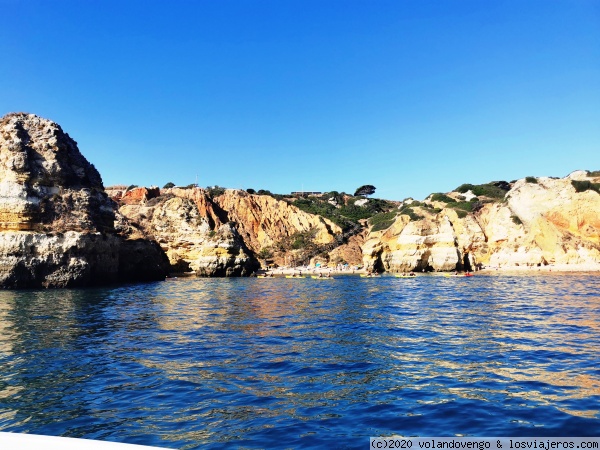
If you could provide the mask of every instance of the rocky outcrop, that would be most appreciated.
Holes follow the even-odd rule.
[[[454,270],[462,257],[458,244],[458,238],[451,219],[457,219],[452,216],[452,211],[445,214],[439,214],[416,221],[412,221],[406,216],[400,216],[390,229],[370,234],[363,248],[366,267],[378,270],[409,271],[426,269],[440,271]]]
[[[160,190],[157,186],[147,187],[137,187],[127,188],[123,186],[113,186],[105,189],[105,191],[109,197],[121,204],[143,204],[152,199],[160,196]]]
[[[254,195],[238,190],[227,190],[225,193],[215,198],[215,202],[227,215],[227,219],[236,223],[240,234],[251,250],[257,252],[299,232],[314,231],[314,244],[319,245],[332,243],[337,235],[341,234],[341,228],[329,220],[317,215],[307,213],[284,201],[278,200],[268,195]]]
[[[145,263],[135,271],[125,269],[125,255],[132,244],[124,242],[114,229],[115,216],[114,205],[104,191],[100,174],[80,153],[75,142],[55,123],[31,114],[18,113],[5,116],[0,122],[0,286],[6,288],[83,286],[116,282],[164,278],[167,267],[164,254],[157,253],[154,244],[142,240],[135,244]]]
[[[0,120],[0,231],[12,230],[61,231],[72,229],[83,231],[109,231],[113,228],[114,214],[112,205],[104,191],[100,174],[80,153],[75,142],[55,123],[30,114],[10,114]]]
[[[227,190],[213,199],[201,188],[172,188],[161,190],[161,196],[153,200],[125,203],[120,201],[119,213],[127,220],[129,225],[121,223],[131,235],[150,237],[158,242],[169,257],[174,272],[194,272],[200,275],[213,276],[234,276],[251,274],[260,267],[254,254],[296,234],[309,231],[314,234],[313,243],[317,246],[331,244],[341,232],[340,228],[330,221],[319,216],[306,213],[287,203],[266,195],[253,195],[237,190]]]
[[[335,248],[327,254],[328,263],[339,264],[347,263],[351,266],[357,266],[362,265],[362,246],[365,244],[366,230],[364,230],[358,234],[350,236],[345,243]]]
[[[247,249],[232,223],[222,223],[216,214],[210,199],[197,189],[194,195],[176,196],[177,190],[170,190],[155,200],[142,204],[121,205],[119,212],[126,219],[124,232],[132,236],[148,236],[155,240],[167,254],[173,272],[193,272],[200,276],[248,276],[259,268],[258,262]],[[198,203],[205,206],[199,210]]]
[[[600,194],[592,189],[578,192],[573,185],[572,180],[598,182],[597,178],[589,177],[587,172],[578,171],[563,179],[546,178],[524,179],[513,182],[504,200],[483,204],[473,213],[460,218],[455,210],[437,202],[431,206],[444,207],[440,213],[429,207],[418,209],[422,219],[412,220],[406,215],[400,215],[389,229],[369,234],[363,248],[363,260],[367,268],[392,271],[423,270],[442,271],[483,267],[513,268],[527,266],[531,267],[551,264],[556,265],[600,269]],[[457,193],[448,193],[455,198]]]
[[[162,190],[162,193],[166,195],[170,195],[191,200],[196,206],[201,217],[204,217],[207,221],[211,229],[217,228],[228,222],[228,218],[226,212],[221,209],[218,205],[214,203],[205,190],[200,188],[179,188],[175,187],[170,189]]]

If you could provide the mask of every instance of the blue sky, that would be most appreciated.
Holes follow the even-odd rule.
[[[347,0],[247,0],[97,1],[87,0],[0,0],[0,115],[15,111],[31,112],[58,122],[78,143],[81,151],[101,172],[105,184],[163,185],[170,180],[181,185],[193,183],[239,188],[267,189],[279,193],[306,190],[353,192],[360,184],[375,184],[377,197],[400,200],[406,197],[423,198],[432,192],[446,192],[465,182],[476,183],[534,175],[563,176],[576,169],[600,170],[600,1]]]

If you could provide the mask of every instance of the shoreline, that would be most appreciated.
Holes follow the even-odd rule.
[[[491,275],[495,274],[510,275],[527,275],[555,273],[560,274],[571,273],[575,274],[580,273],[600,273],[600,265],[580,265],[556,264],[556,265],[525,267],[527,266],[493,267],[488,267],[475,271],[470,271],[474,275]],[[274,269],[259,269],[250,278],[257,275],[273,274],[276,277],[294,275],[311,276],[320,274],[334,276],[357,275],[365,274],[369,271],[363,268],[358,269],[354,268],[343,269],[331,268],[309,268],[303,266],[301,267],[281,267]],[[206,277],[198,276],[192,272],[186,273],[170,273],[167,278],[226,278],[224,277]],[[418,276],[432,276],[448,274],[454,272],[454,270],[447,271],[413,272]],[[379,274],[384,276],[400,274],[400,272],[387,271]],[[464,274],[466,271],[459,271],[459,274]]]
[[[522,266],[498,267],[488,267],[475,271],[470,272],[475,275],[480,274],[484,275],[497,274],[517,274],[521,275],[526,274],[549,273],[596,273],[600,272],[600,265],[585,265],[556,264],[556,265],[524,267]],[[337,275],[354,275],[366,274],[367,270],[363,268],[359,269],[350,268],[346,270],[342,270],[331,268],[308,268],[304,266],[295,268],[287,267],[283,267],[267,270],[262,268],[255,273],[258,275],[263,275],[267,273],[277,276],[283,276],[297,274],[301,272],[303,276],[324,274]],[[440,275],[454,272],[454,270],[445,271],[421,272],[415,271],[417,276],[424,275]],[[386,271],[380,275],[394,275],[401,272]],[[464,271],[459,271],[459,273],[464,273]]]
[[[521,266],[499,267],[487,267],[475,273],[508,273],[512,272],[521,274],[524,273],[535,273],[542,272],[546,273],[555,272],[559,273],[570,272],[600,272],[600,265],[580,264],[575,265],[573,264],[551,264],[551,265],[536,267],[538,266]]]

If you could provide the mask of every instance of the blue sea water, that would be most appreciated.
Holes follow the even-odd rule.
[[[366,448],[370,436],[392,435],[419,436],[600,436],[600,277],[596,274],[538,274],[525,276],[495,275],[453,278],[420,275],[417,279],[341,277],[331,280],[297,279],[174,279],[163,282],[100,289],[0,292],[0,430],[135,443],[173,448]]]

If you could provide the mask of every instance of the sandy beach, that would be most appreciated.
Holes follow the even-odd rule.
[[[488,267],[471,273],[478,274],[490,274],[497,273],[508,274],[513,273],[521,275],[539,273],[539,272],[548,273],[554,272],[558,273],[565,272],[600,272],[600,265],[595,265],[583,264],[579,265],[567,264],[552,264],[554,265],[528,267],[524,266]],[[301,266],[299,267],[280,267],[268,270],[264,269],[257,271],[258,276],[267,273],[277,275],[291,275],[295,274],[309,275],[330,274],[331,276],[338,275],[364,274],[368,272],[363,268],[349,267],[344,269],[324,267],[320,267],[316,268],[312,267]],[[429,273],[437,273],[442,274],[448,272],[426,272]],[[385,272],[383,273],[393,274],[397,272]],[[423,272],[416,272],[418,276]]]
[[[321,267],[316,268],[314,267],[301,266],[299,267],[280,267],[268,270],[264,269],[257,271],[257,274],[261,275],[267,273],[277,275],[294,275],[292,274],[300,275],[315,275],[324,274],[336,275],[363,274],[367,272],[364,268],[357,269],[357,268],[348,266],[348,268],[344,269]]]
[[[505,273],[517,273],[522,274],[526,273],[549,272],[600,272],[600,265],[584,264],[552,264],[545,266],[518,266],[496,267],[486,267],[477,273],[494,273],[498,272]]]

